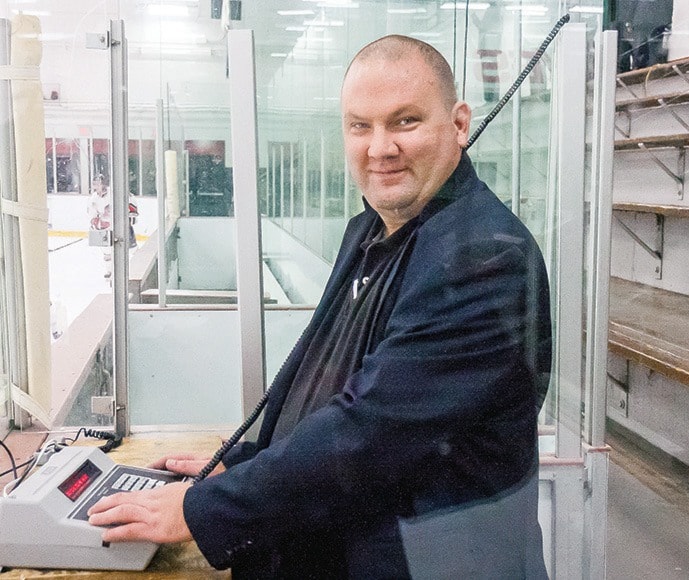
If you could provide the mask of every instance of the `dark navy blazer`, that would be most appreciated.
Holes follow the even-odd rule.
[[[349,222],[337,260],[313,318],[274,381],[257,443],[243,442],[223,458],[228,471],[194,485],[185,495],[184,516],[200,549],[214,567],[225,568],[247,560],[252,552],[280,560],[280,546],[290,546],[290,538],[308,538],[308,549],[326,551],[335,543],[345,561],[342,576],[354,577],[352,561],[355,552],[394,518],[415,516],[493,497],[532,475],[537,462],[536,439],[537,414],[547,389],[551,360],[551,325],[547,274],[539,248],[527,229],[476,175],[466,152],[450,180],[422,211],[417,229],[396,274],[389,298],[394,300],[381,342],[363,360],[362,365],[326,407],[303,419],[289,436],[269,446],[273,428],[306,346],[360,251],[360,245],[378,215],[369,207]]]

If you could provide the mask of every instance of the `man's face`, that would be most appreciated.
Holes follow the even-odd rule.
[[[392,62],[375,58],[352,64],[343,85],[341,97],[345,151],[351,173],[368,202],[380,215],[386,226],[386,233],[390,234],[419,213],[450,176],[461,157],[461,149],[467,142],[470,117],[470,108],[460,101],[450,110],[442,95],[437,77],[420,55],[414,54],[408,58]]]

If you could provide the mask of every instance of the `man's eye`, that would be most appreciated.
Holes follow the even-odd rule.
[[[357,131],[361,131],[365,129],[366,129],[367,125],[364,123],[359,122],[355,123],[352,123],[350,126],[351,129]]]
[[[399,120],[398,123],[401,126],[407,126],[412,124],[417,120],[411,117],[406,117]]]

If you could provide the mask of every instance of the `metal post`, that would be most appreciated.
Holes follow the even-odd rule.
[[[294,143],[290,141],[290,172],[289,170],[290,178],[289,184],[290,202],[290,232],[292,233],[294,229],[294,184],[294,174],[295,170],[294,157]]]
[[[80,172],[80,193],[82,194],[89,195],[91,190],[90,169],[90,160],[89,156],[90,146],[90,140],[85,137],[79,137],[79,159],[81,171]]]
[[[253,410],[265,391],[266,374],[264,327],[261,228],[257,184],[258,168],[254,44],[252,30],[229,30],[228,35],[228,52],[229,56],[233,171],[233,186],[235,194],[236,230],[237,249],[236,256],[241,359],[241,375],[243,410],[245,418]],[[255,437],[257,430],[256,425],[250,432],[250,437]]]
[[[305,136],[303,143],[303,160],[302,183],[302,231],[306,232],[306,221],[308,213],[307,209],[308,195],[308,155],[307,140]],[[306,237],[304,233],[304,238]]]
[[[128,302],[128,285],[129,271],[128,262],[129,228],[128,205],[129,196],[128,181],[128,115],[127,51],[123,20],[113,20],[110,25],[111,87],[112,119],[111,117],[112,151],[111,187],[113,207],[113,245],[114,353],[115,415],[115,431],[121,437],[129,434],[128,367],[128,328],[127,324]]]
[[[184,216],[189,217],[190,215],[190,204],[189,200],[190,192],[190,160],[189,151],[185,148],[183,151],[184,183],[185,207]]]
[[[57,157],[57,153],[56,149],[57,143],[57,139],[53,136],[51,139],[52,150],[51,151],[52,155],[53,177],[53,193],[58,194],[58,178]]]
[[[561,474],[554,483],[553,504],[554,570],[550,571],[554,578],[580,578],[584,546],[583,533],[583,519],[584,499],[582,489],[583,466],[575,465],[583,455],[581,438],[582,370],[582,342],[584,254],[584,212],[586,88],[586,26],[581,24],[568,24],[562,30],[557,48],[555,70],[557,75],[555,107],[557,141],[555,154],[557,158],[556,192],[558,215],[556,238],[557,267],[551,274],[552,294],[555,298],[554,311],[557,326],[554,363],[557,392],[556,419],[557,423],[556,455],[559,460],[572,463],[572,468]]]
[[[157,240],[158,248],[157,272],[158,280],[158,305],[162,308],[166,307],[167,281],[166,231],[166,195],[164,149],[164,108],[162,99],[157,99],[156,104],[156,122],[155,155],[157,202],[158,212],[158,236]]]
[[[555,281],[559,300],[555,306],[558,325],[556,344],[556,364],[559,371],[557,457],[579,457],[581,452],[582,335],[583,291],[585,136],[586,41],[585,25],[569,24],[563,28],[557,53],[557,137],[558,176],[557,187],[559,218],[557,248],[558,264]]]
[[[322,258],[324,254],[325,219],[325,212],[326,186],[325,173],[326,169],[325,152],[325,135],[321,129],[320,138],[320,249],[319,254]]]
[[[279,165],[280,169],[279,173],[280,181],[279,185],[280,197],[280,225],[284,230],[285,212],[285,207],[284,209],[285,201],[285,175],[284,177],[285,170],[284,147],[284,143],[280,143],[280,158]]]
[[[520,87],[513,96],[512,105],[512,156],[511,179],[511,206],[512,211],[515,215],[520,216],[521,211],[521,164],[522,158],[521,135],[522,125],[521,121],[522,103],[522,91]],[[522,22],[522,11],[514,12],[515,18],[516,56],[516,70],[522,70],[522,51],[523,45]]]
[[[585,440],[595,448],[604,445],[606,407],[608,311],[612,207],[612,188],[613,174],[616,55],[616,31],[601,32],[597,45],[594,83],[596,90],[594,105],[592,154],[591,197],[590,210],[587,302],[585,400],[587,413],[584,431]]]
[[[137,160],[138,158],[137,169],[138,174],[137,183],[137,194],[141,197],[143,194],[143,177],[144,173],[143,168],[143,164],[144,160],[143,155],[143,140],[141,136],[141,132],[139,129],[139,137],[137,143]]]
[[[275,219],[277,216],[277,197],[276,176],[277,172],[276,165],[276,149],[274,144],[270,147],[271,162],[270,166],[271,172],[270,176],[271,190],[271,203],[270,207],[271,209],[268,214]]]

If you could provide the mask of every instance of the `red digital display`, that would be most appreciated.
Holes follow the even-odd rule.
[[[78,499],[81,495],[93,482],[103,472],[90,461],[86,461],[81,467],[67,478],[58,488],[67,498],[74,502]]]

